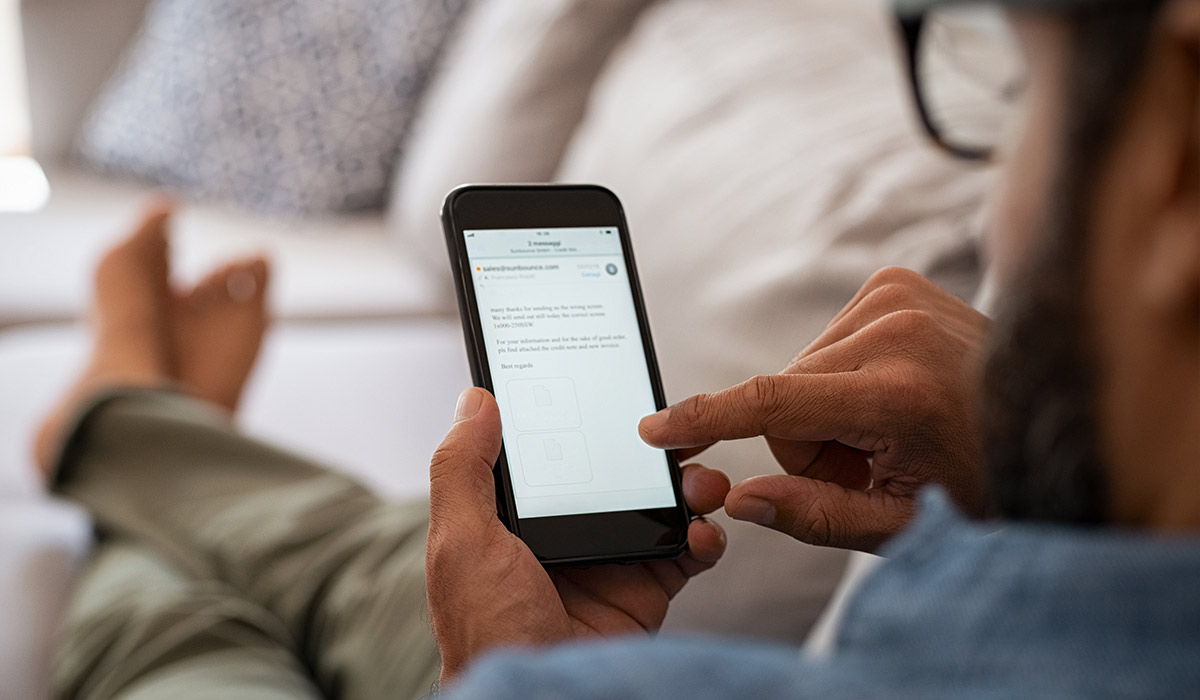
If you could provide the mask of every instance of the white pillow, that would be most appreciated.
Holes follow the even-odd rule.
[[[600,183],[613,189],[625,203],[669,401],[731,385],[755,374],[777,372],[820,331],[872,272],[886,265],[910,266],[969,300],[980,276],[976,244],[981,200],[990,172],[954,162],[925,143],[914,120],[886,6],[873,0],[666,0],[646,13],[596,85],[588,114],[575,136],[557,179]],[[729,522],[729,552],[720,567],[689,585],[671,611],[670,627],[769,636],[800,641],[837,582],[845,556],[805,546],[755,526]],[[760,441],[722,445],[699,458],[707,465],[727,470],[734,480],[778,469]]]
[[[394,237],[408,250],[414,251],[449,279],[449,269],[438,214],[444,196],[456,185],[473,182],[541,182],[550,180],[559,165],[562,153],[584,112],[591,85],[615,46],[624,38],[636,17],[653,0],[481,0],[470,10],[448,48],[420,110],[395,179],[389,218]]]
[[[872,272],[885,265],[902,265],[923,272],[969,300],[980,278],[977,251],[981,203],[992,171],[952,160],[928,144],[915,123],[887,9],[873,0],[668,0],[645,14],[626,46],[616,54],[595,89],[588,115],[577,132],[555,179],[610,186],[624,201],[660,351],[670,362],[663,372],[673,394],[720,386],[753,373],[778,370],[827,323]]]

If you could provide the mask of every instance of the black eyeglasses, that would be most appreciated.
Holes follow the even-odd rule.
[[[906,49],[907,70],[919,118],[928,135],[939,145],[954,156],[971,160],[986,160],[991,157],[1018,112],[1026,83],[1024,54],[1002,10],[995,5],[982,3],[934,3],[934,7],[918,12],[897,12],[897,18]]]

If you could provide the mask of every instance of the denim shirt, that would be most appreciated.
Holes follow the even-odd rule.
[[[920,517],[883,552],[889,559],[865,581],[849,605],[831,658],[807,658],[794,648],[734,641],[630,640],[565,645],[549,652],[502,652],[482,661],[446,694],[452,697],[539,700],[543,698],[752,698],[756,700],[870,698],[1081,698],[1200,698],[1200,538],[1042,525],[1012,524],[1000,529],[968,522],[955,511],[941,491],[923,493]]]

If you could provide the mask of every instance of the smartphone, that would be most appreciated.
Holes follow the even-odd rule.
[[[637,432],[639,419],[666,406],[622,205],[610,190],[590,185],[470,185],[457,188],[446,197],[442,215],[473,379],[496,396],[502,420],[503,448],[494,469],[500,518],[545,565],[643,561],[677,557],[686,550],[689,514],[681,492],[680,467],[672,453],[646,446]]]

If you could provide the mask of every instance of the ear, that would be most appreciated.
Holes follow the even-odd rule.
[[[1200,328],[1200,0],[1168,0],[1162,14],[1161,35],[1168,45],[1178,82],[1175,87],[1186,100],[1187,111],[1180,115],[1187,123],[1178,125],[1186,131],[1186,138],[1180,141],[1185,150],[1177,160],[1179,165],[1171,195],[1154,228],[1142,273],[1141,287],[1149,307],[1170,316],[1186,315],[1185,320]]]

